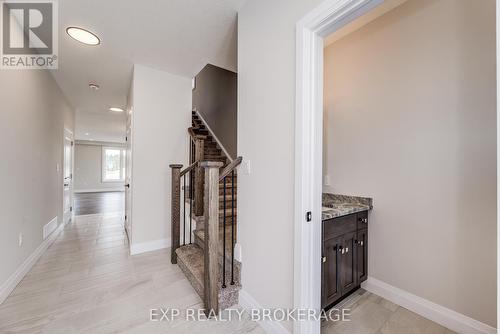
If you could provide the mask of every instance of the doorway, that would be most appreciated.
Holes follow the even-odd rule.
[[[132,206],[132,194],[131,190],[132,178],[132,137],[132,117],[129,117],[127,122],[126,135],[126,145],[125,178],[125,228],[127,236],[130,243],[131,239],[131,228]]]
[[[323,60],[324,38],[380,5],[385,0],[330,0],[324,2],[299,21],[296,27],[296,85],[297,89],[295,123],[295,179],[294,246],[294,308],[321,310],[321,282],[322,252],[321,231],[323,156]],[[294,322],[294,333],[319,333],[321,325],[320,320]]]
[[[66,224],[72,219],[73,209],[73,173],[74,151],[74,137],[73,132],[67,129],[64,129],[64,140],[63,145],[64,149],[63,166],[63,223]]]

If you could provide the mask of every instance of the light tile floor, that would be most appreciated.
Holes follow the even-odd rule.
[[[241,333],[264,334],[263,329],[246,314],[243,319],[224,322],[210,321],[186,321],[183,316],[174,321],[150,322],[150,310],[159,308],[202,309],[202,302],[177,265],[170,264],[169,249],[133,256],[128,254],[128,244],[121,219],[122,213],[108,214],[79,216],[63,230],[58,238],[0,307],[0,333],[48,333],[53,334],[92,333],[187,333],[191,334],[220,333]],[[351,322],[323,322],[322,333],[350,333],[354,334],[373,333],[451,333],[442,327],[379,297],[361,290],[337,307],[351,308]]]
[[[77,216],[74,222],[65,227],[61,234],[7,299],[0,307],[0,333],[48,333],[52,334],[93,333],[244,333],[264,334],[263,330],[246,315],[241,321],[237,320],[229,322],[203,321],[186,321],[181,317],[174,321],[150,322],[150,310],[159,308],[202,309],[202,302],[177,265],[171,265],[169,249],[133,256],[128,255],[128,244],[120,214],[97,215]]]
[[[408,310],[378,296],[370,293],[361,288],[339,304],[335,306],[335,310],[340,310],[345,309],[349,311],[349,321],[328,322],[322,321],[321,334],[342,334],[346,333],[367,334],[452,334],[453,332],[439,325]]]

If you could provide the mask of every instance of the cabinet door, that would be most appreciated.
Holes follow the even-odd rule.
[[[360,283],[367,279],[368,271],[368,230],[364,229],[357,232],[356,249],[356,257],[357,279],[357,285],[362,284]]]
[[[342,248],[339,254],[340,254],[341,278],[340,280],[341,286],[340,288],[342,295],[348,293],[355,288],[357,284],[356,263],[355,245],[356,237],[356,232],[353,232],[342,235]]]
[[[341,244],[341,238],[333,238],[323,242],[323,254],[322,277],[322,307],[325,307],[331,304],[341,297],[340,282],[340,265],[338,261],[340,257],[340,253],[339,251]]]

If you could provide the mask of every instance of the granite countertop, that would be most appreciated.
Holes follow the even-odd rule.
[[[354,213],[370,210],[373,208],[373,199],[369,198],[352,196],[341,195],[337,194],[323,193],[322,200],[322,220],[326,220],[329,219],[343,216]]]

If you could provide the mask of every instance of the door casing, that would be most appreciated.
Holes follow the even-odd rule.
[[[294,197],[294,309],[321,310],[321,263],[322,248],[321,241],[322,175],[323,123],[323,39],[334,32],[383,3],[385,0],[326,0],[296,23],[296,98],[295,121],[295,149],[294,178],[295,184]],[[306,321],[294,321],[294,333],[319,333],[321,324],[319,319]],[[308,222],[306,218],[308,212],[312,212],[312,220]]]
[[[72,207],[74,206],[73,201],[74,167],[74,135],[72,131],[66,128],[64,129],[63,144],[63,157],[62,172],[63,202],[63,223],[66,224],[72,219],[73,215]],[[67,161],[68,157],[67,156],[69,153],[69,161]],[[69,183],[69,186],[64,186]]]

